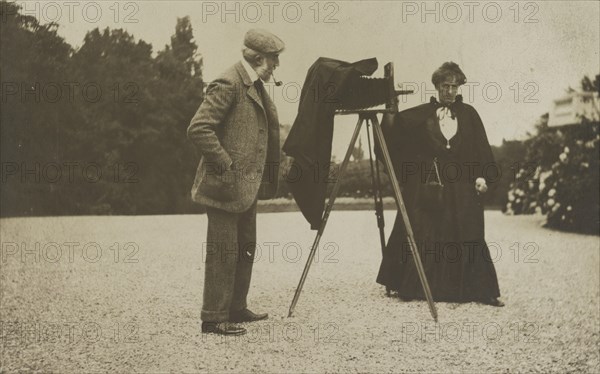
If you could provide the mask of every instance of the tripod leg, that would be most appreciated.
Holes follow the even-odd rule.
[[[372,144],[370,134],[370,130],[369,121],[367,121],[367,133],[369,153],[371,172],[372,182],[374,194],[375,209],[376,213],[378,226],[380,235],[380,240],[383,253],[385,246],[385,238],[384,227],[385,227],[383,215],[383,205],[381,193],[381,186],[378,167],[374,162],[371,145]]]
[[[373,193],[375,212],[377,219],[377,223],[379,231],[382,254],[384,253],[386,244],[384,228],[385,226],[383,214],[383,205],[381,193],[381,185],[380,181],[379,168],[377,164],[374,165],[371,136],[371,128],[370,124],[373,118],[366,120],[367,130],[367,135],[369,155]],[[386,286],[386,295],[391,297],[391,292],[390,288]]]
[[[430,289],[421,260],[406,209],[394,170],[386,143],[379,123],[376,116],[372,116],[373,126],[383,154],[386,167],[388,169],[389,177],[393,187],[397,206],[401,213],[407,232],[409,245],[413,256],[421,283],[429,305],[430,312],[435,321],[437,322],[437,312]]]
[[[357,123],[344,159],[341,165],[337,180],[331,193],[319,228],[311,249],[300,280],[295,292],[292,302],[289,309],[288,317],[292,316],[307,276],[309,270],[317,250],[319,242],[324,231],[331,211],[341,185],[341,181],[358,137],[364,119],[360,116]]]

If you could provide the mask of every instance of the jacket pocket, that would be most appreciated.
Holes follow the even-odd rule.
[[[228,170],[221,174],[206,174],[200,185],[199,192],[204,195],[215,200],[224,202],[233,201],[235,198],[235,193],[237,174],[234,170]]]

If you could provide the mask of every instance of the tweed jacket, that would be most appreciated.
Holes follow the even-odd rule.
[[[275,106],[263,87],[259,92],[240,61],[227,70],[208,86],[204,100],[192,119],[187,131],[187,136],[196,146],[201,156],[192,188],[192,200],[203,205],[235,213],[246,211],[258,199],[274,198],[278,185],[279,163],[280,154],[279,123]]]

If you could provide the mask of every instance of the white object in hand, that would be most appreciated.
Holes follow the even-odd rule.
[[[475,187],[478,193],[485,193],[488,189],[485,178],[480,177],[476,179],[475,183]]]

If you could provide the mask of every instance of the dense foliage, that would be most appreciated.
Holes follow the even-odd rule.
[[[525,141],[527,151],[515,180],[510,187],[505,212],[509,214],[542,214],[546,216],[546,226],[553,228],[598,234],[600,205],[599,196],[600,123],[582,117],[580,124],[552,128],[547,125],[548,115],[542,117],[537,125],[537,133]],[[593,82],[587,77],[582,80],[582,88],[587,91],[600,91],[600,76]]]
[[[186,138],[186,129],[203,96],[202,65],[188,17],[179,19],[170,44],[153,55],[152,46],[120,29],[93,30],[87,33],[81,47],[75,50],[57,34],[58,24],[42,25],[33,17],[20,14],[18,5],[2,1],[1,9],[0,57],[2,88],[1,135],[2,182],[1,215],[114,214],[149,214],[186,212],[193,208],[188,195],[199,156]]]

